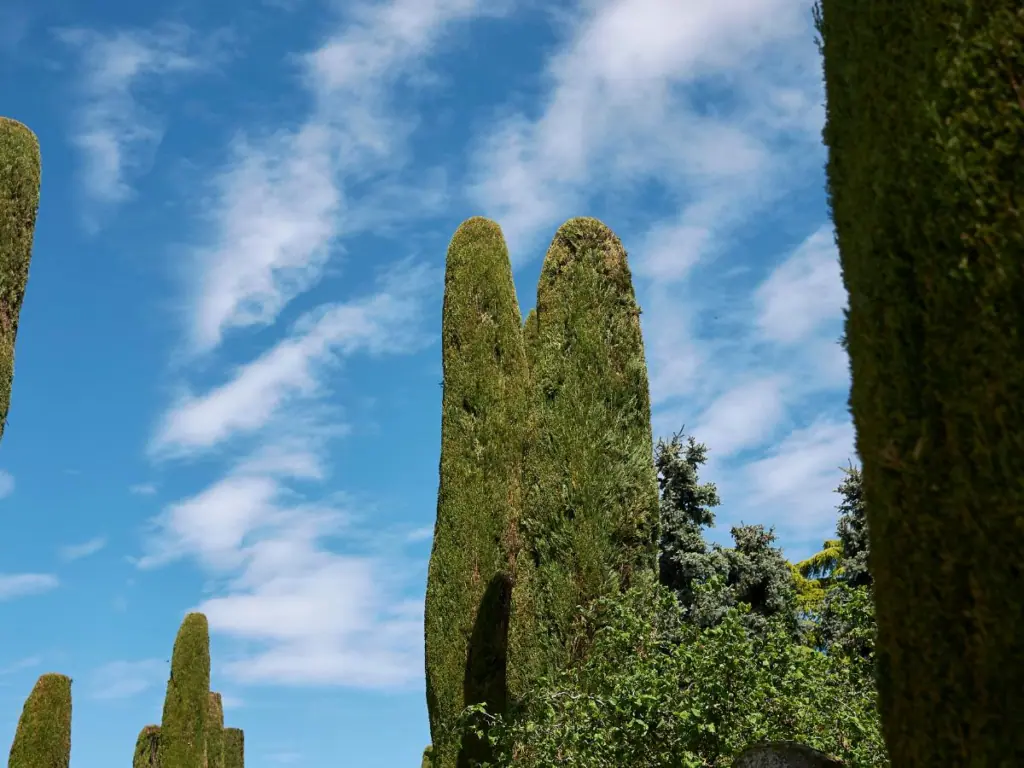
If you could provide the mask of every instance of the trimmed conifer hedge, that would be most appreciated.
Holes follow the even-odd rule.
[[[464,222],[452,237],[447,256],[442,327],[443,380],[440,471],[436,522],[425,601],[425,653],[428,706],[435,768],[453,768],[457,759],[458,743],[450,737],[450,727],[466,705],[486,701],[492,711],[503,711],[505,704],[505,637],[516,539],[515,528],[521,502],[522,429],[524,424],[528,381],[519,310],[508,253],[500,228],[493,222],[477,216]],[[465,746],[476,755],[487,746],[481,742]]]
[[[70,760],[72,707],[71,678],[53,673],[40,676],[25,702],[12,745],[9,758],[9,768],[68,768]]]
[[[1019,556],[1024,550],[1024,225],[1024,10],[1019,0],[890,2],[886,0],[822,0],[815,14],[822,47],[827,104],[828,190],[849,307],[845,335],[852,373],[850,404],[861,461],[878,629],[877,656],[880,709],[891,763],[902,768],[1022,764],[1024,757],[1024,575]]]
[[[529,689],[539,675],[552,672],[586,649],[567,647],[570,626],[580,606],[627,583],[637,569],[656,569],[659,519],[657,482],[653,461],[649,390],[639,315],[626,253],[619,239],[602,222],[591,218],[574,218],[561,225],[545,257],[538,287],[535,319],[527,324],[524,335],[530,339],[531,416],[524,471],[525,500],[520,532],[524,550],[520,553],[513,596],[508,668],[510,694],[517,697]]]
[[[221,694],[216,692],[209,692],[209,707],[207,723],[206,751],[208,768],[224,768],[224,716],[222,698]]]
[[[163,710],[160,739],[160,768],[196,768],[205,762],[210,686],[210,661],[208,621],[202,613],[190,613],[184,618],[175,640],[171,662],[171,668]]]
[[[224,764],[225,768],[244,768],[244,733],[242,729],[234,728],[224,728]]]
[[[33,132],[17,121],[0,117],[0,440],[3,436],[9,408],[14,369],[14,354],[20,314],[28,278],[36,219],[39,205],[41,169],[39,143]]]
[[[133,761],[133,768],[159,768],[159,753],[160,727],[156,725],[147,725],[142,728],[137,739]]]

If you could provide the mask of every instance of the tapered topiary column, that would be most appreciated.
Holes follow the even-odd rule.
[[[828,189],[849,306],[845,335],[852,373],[850,404],[862,470],[877,621],[877,676],[883,729],[892,765],[901,768],[957,768],[1024,765],[1024,401],[1024,11],[1019,0],[892,2],[888,0],[822,0],[819,11],[827,102]]]
[[[40,153],[37,138],[28,128],[16,121],[0,117],[0,439],[3,435],[9,408],[14,367],[14,352],[20,312],[28,278],[35,226],[40,196]]]
[[[458,744],[448,733],[458,715],[467,704],[486,702],[493,712],[505,709],[505,640],[515,544],[515,529],[521,498],[522,431],[526,409],[527,371],[521,331],[521,318],[505,241],[497,224],[484,218],[471,218],[458,227],[447,254],[442,331],[443,382],[440,473],[436,522],[425,603],[425,653],[428,706],[435,768],[451,768],[458,761]],[[486,743],[465,744],[462,759],[482,758]]]
[[[525,331],[531,347],[531,439],[527,445],[524,510],[520,529],[525,548],[520,554],[513,600],[509,645],[509,689],[517,696],[529,689],[539,674],[551,672],[569,661],[570,651],[565,642],[579,606],[623,584],[639,569],[654,571],[657,563],[658,492],[653,460],[648,380],[637,305],[625,251],[617,237],[601,222],[588,218],[571,219],[559,229],[548,251],[539,281],[535,321],[528,322]]]
[[[209,696],[209,707],[207,725],[206,747],[207,753],[207,768],[224,768],[224,716],[222,698],[221,693],[211,692]]]
[[[154,725],[147,725],[142,728],[137,739],[133,761],[133,768],[159,768],[160,763],[159,758],[160,726]]]
[[[17,727],[9,758],[9,768],[68,768],[70,759],[72,703],[70,677],[58,674],[44,674],[38,680],[26,701]]]
[[[190,613],[185,617],[175,640],[171,662],[171,670],[163,710],[160,740],[160,768],[201,768],[205,762],[210,686],[209,628],[206,617],[200,613]]]
[[[224,764],[225,768],[244,768],[244,733],[242,729],[234,728],[224,728]]]

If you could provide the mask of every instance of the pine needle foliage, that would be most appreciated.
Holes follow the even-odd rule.
[[[9,768],[68,768],[70,760],[72,707],[71,678],[53,673],[41,675],[25,703],[17,727],[9,758]]]
[[[206,740],[209,709],[210,673],[209,629],[206,617],[200,613],[189,613],[182,622],[174,644],[171,662],[170,678],[168,682],[162,717],[160,745],[161,768],[199,768],[204,764],[206,756]]]
[[[501,711],[505,697],[506,637],[517,524],[521,504],[522,434],[526,417],[528,374],[522,336],[522,322],[505,241],[498,225],[479,216],[465,221],[454,234],[447,253],[442,330],[443,380],[440,471],[436,523],[429,567],[425,607],[425,655],[428,701],[434,764],[439,768],[453,768],[458,758],[459,744],[448,736],[455,719],[466,705],[483,701]],[[486,750],[485,742],[465,747]]]
[[[828,188],[844,283],[850,296],[844,336],[853,374],[850,404],[862,468],[877,623],[879,703],[891,764],[907,768],[1014,765],[1024,761],[1024,578],[1018,554],[1024,551],[1024,316],[1024,162],[1024,8],[1018,0],[924,0],[912,4],[878,0],[821,0],[816,15],[824,62]]]
[[[133,761],[133,768],[159,768],[159,753],[160,727],[156,725],[147,725],[142,728],[137,739]]]
[[[547,253],[538,285],[535,331],[528,321],[531,365],[531,418],[524,473],[526,496],[520,535],[524,546],[517,565],[509,640],[509,686],[512,696],[522,696],[541,676],[559,668],[586,649],[569,641],[577,607],[627,584],[636,570],[656,571],[659,521],[658,488],[653,461],[649,391],[639,315],[625,250],[610,228],[594,218],[575,218],[561,225]]]
[[[14,369],[14,354],[20,314],[27,283],[40,195],[41,164],[38,140],[32,131],[17,121],[0,117],[0,440],[3,436],[9,408]]]

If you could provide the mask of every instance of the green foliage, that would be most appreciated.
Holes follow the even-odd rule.
[[[207,768],[224,768],[224,716],[222,698],[221,694],[216,692],[210,692],[208,699],[208,707],[206,739]]]
[[[133,768],[159,768],[160,763],[159,758],[160,726],[154,725],[146,725],[140,732],[136,743],[133,761]]]
[[[421,768],[432,768],[432,746],[428,745],[423,752]]]
[[[525,463],[526,500],[520,530],[523,546],[517,567],[509,641],[509,687],[513,696],[528,691],[538,676],[585,652],[585,644],[570,646],[570,632],[577,606],[616,589],[618,582],[627,583],[635,572],[653,570],[657,563],[658,521],[657,481],[653,467],[649,393],[639,314],[625,251],[615,234],[596,219],[579,218],[565,222],[555,236],[544,262],[538,286],[535,335],[531,344],[532,419]]]
[[[242,729],[234,728],[224,728],[224,764],[225,768],[244,768],[244,733]]]
[[[659,440],[655,453],[655,464],[659,479],[661,528],[659,581],[676,593],[688,622],[704,628],[718,623],[730,608],[742,602],[751,606],[752,611],[743,618],[750,631],[763,632],[765,620],[776,615],[786,617],[795,635],[797,629],[795,614],[798,598],[790,566],[774,543],[774,533],[756,525],[742,525],[731,528],[734,547],[708,546],[702,531],[714,524],[713,508],[721,503],[714,483],[699,483],[699,469],[707,461],[707,447],[689,436],[684,447],[681,431],[669,441]]]
[[[160,756],[161,768],[198,768],[205,762],[210,686],[209,628],[206,617],[200,613],[189,613],[184,619],[174,643],[170,673],[163,710],[160,741]]]
[[[440,768],[455,766],[459,746],[444,739],[450,725],[466,704],[485,702],[501,711],[505,697],[506,637],[517,522],[521,508],[522,433],[526,420],[528,373],[522,337],[521,320],[507,249],[499,226],[479,216],[463,223],[452,238],[447,257],[442,333],[443,376],[442,439],[437,516],[428,576],[425,612],[425,646],[428,706],[435,763]],[[465,749],[486,749],[486,742],[465,745]]]
[[[849,663],[795,643],[785,622],[775,616],[759,636],[745,628],[746,606],[731,609],[715,627],[701,628],[686,622],[673,594],[650,578],[639,578],[624,595],[601,598],[585,610],[576,630],[592,637],[591,652],[582,664],[563,670],[523,698],[512,717],[491,716],[477,705],[463,714],[463,726],[471,730],[485,722],[496,745],[495,766],[606,768],[725,768],[743,748],[757,741],[795,740],[840,758],[851,768],[877,768],[887,765],[875,705],[872,676],[852,674]]]
[[[21,123],[0,116],[0,439],[3,435],[9,408],[14,369],[14,352],[20,312],[28,279],[34,232],[40,196],[40,178],[41,170],[39,144],[35,135]]]
[[[1021,198],[1024,185],[1024,8],[1018,0],[924,1],[912,4],[875,0],[821,0],[817,22],[822,41],[827,108],[828,188],[849,307],[845,332],[852,377],[850,404],[861,460],[877,618],[879,702],[892,762],[907,767],[1017,764],[1024,753],[1024,576],[1017,554],[1024,551],[1024,400],[1024,336],[1024,229],[1021,225]]]
[[[9,768],[68,768],[70,759],[72,706],[70,678],[57,674],[44,674],[37,681],[25,703],[18,723],[9,758]]]

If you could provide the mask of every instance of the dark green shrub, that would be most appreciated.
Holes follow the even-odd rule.
[[[26,701],[18,723],[9,758],[9,768],[68,768],[70,759],[72,706],[71,678],[58,674],[44,674],[38,680]]]
[[[35,226],[40,196],[40,178],[41,170],[39,144],[35,135],[21,123],[0,116],[0,438],[2,438],[9,408],[14,368],[14,355],[18,322],[28,278]]]
[[[159,768],[159,753],[160,727],[156,725],[147,725],[141,730],[136,743],[133,761],[133,768]]]

